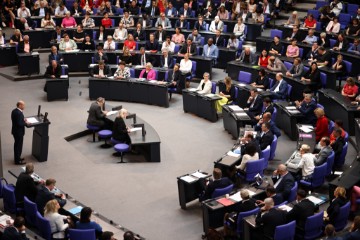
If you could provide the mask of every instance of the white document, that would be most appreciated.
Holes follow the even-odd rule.
[[[316,205],[321,203],[322,201],[323,203],[323,200],[313,196],[308,196],[307,199],[314,203]]]
[[[280,209],[288,212],[292,210],[292,207],[290,207],[286,205],[282,205],[278,207]]]
[[[191,175],[198,178],[204,178],[208,175],[206,175],[200,172],[197,171],[191,174]]]
[[[38,123],[38,120],[36,118],[32,117],[28,118],[26,118],[27,122],[29,122],[31,124]]]
[[[240,154],[235,153],[232,151],[228,151],[227,154],[229,156],[236,157],[240,157]]]
[[[211,97],[209,98],[216,96],[215,94],[209,93],[211,94],[207,94],[204,96],[209,97]]]
[[[241,84],[239,84],[237,85],[243,87],[247,85],[243,83],[239,83]]]
[[[248,115],[247,114],[246,112],[238,112],[240,113],[236,113],[235,115],[240,117],[244,117]]]
[[[304,125],[299,128],[299,129],[306,133],[308,133],[312,132],[313,128],[309,126],[305,125]]]
[[[60,78],[63,79],[67,79],[68,77],[68,75],[61,75]]]
[[[140,131],[143,129],[140,127],[135,127],[137,128],[132,128],[131,127],[130,132]]]
[[[335,170],[334,175],[342,175],[344,173],[341,171],[336,171]]]
[[[235,202],[240,202],[242,199],[240,195],[240,192],[236,192],[236,193],[230,196],[229,199],[234,201]]]
[[[195,92],[196,90],[196,88],[188,88],[187,90],[190,92]]]
[[[149,83],[151,83],[156,84],[157,82],[157,80],[150,80]]]
[[[188,176],[184,176],[179,179],[181,179],[186,182],[190,183],[196,181],[196,179],[192,177],[187,175]]]
[[[228,106],[231,110],[236,111],[240,111],[244,110],[240,107],[236,105],[232,105]]]
[[[294,106],[286,106],[285,108],[288,110],[296,110],[296,107]]]
[[[288,110],[289,113],[294,114],[298,114],[301,112],[298,110]]]
[[[94,67],[98,65],[99,64],[90,64],[90,67]]]
[[[249,196],[251,197],[256,194],[255,193],[255,192],[252,191],[248,189],[246,190],[249,192]]]
[[[39,55],[39,52],[32,52],[31,55]]]
[[[265,91],[263,89],[259,88],[257,88],[257,91],[260,92]]]
[[[117,111],[110,111],[108,112],[107,112],[106,116],[114,115],[115,114],[119,112]]]

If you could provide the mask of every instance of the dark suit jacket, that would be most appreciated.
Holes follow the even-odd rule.
[[[283,97],[284,98],[286,97],[287,93],[288,85],[286,81],[284,80],[282,80],[279,90],[277,93],[278,95]],[[274,85],[270,90],[270,91],[274,91],[279,83],[279,81],[276,81],[276,83]]]
[[[180,47],[179,53],[183,54],[187,53],[187,49],[188,47],[187,43],[184,43],[181,48]],[[198,54],[197,53],[196,45],[195,44],[191,44],[190,50],[190,54],[194,55]]]
[[[140,30],[139,34],[136,30],[134,31],[133,32],[133,36],[135,40],[137,38],[141,41],[145,40],[146,36],[145,32],[144,30]]]
[[[16,108],[12,111],[11,115],[12,123],[12,128],[11,133],[14,135],[19,136],[23,136],[25,133],[25,125],[24,116],[22,112],[18,109]]]
[[[174,17],[178,16],[178,12],[176,8],[174,6],[172,9],[172,14]],[[165,15],[167,18],[168,15],[168,11],[171,9],[167,8],[165,10]]]
[[[335,223],[335,219],[338,215],[340,211],[340,208],[346,204],[348,202],[347,199],[339,197],[340,198],[336,198],[332,201],[327,209],[327,211],[331,225]]]
[[[186,16],[184,13],[185,11],[183,7],[181,8],[180,9],[178,13],[179,17],[180,15],[184,15],[184,17],[191,17],[192,11],[192,9],[190,8],[188,8]]]
[[[270,124],[270,131],[275,135],[278,137],[282,136],[281,135],[281,133],[278,127],[276,126],[275,122],[274,122],[270,120],[269,122]],[[258,123],[254,128],[255,131],[261,131],[261,127]]]
[[[147,50],[154,50],[158,51],[159,47],[159,44],[157,40],[155,39],[153,43],[149,42],[151,41],[146,41],[145,48]]]
[[[303,40],[301,36],[299,30],[298,33],[297,31],[293,37],[292,34],[293,36],[293,32],[290,32],[288,36],[285,37],[288,38],[289,38],[297,40],[299,42]]]
[[[264,236],[267,236],[273,238],[275,232],[275,228],[280,225],[286,224],[286,212],[284,211],[273,208],[271,208],[268,212],[261,215],[261,212],[259,212],[256,218],[256,225],[258,226],[262,226],[263,228],[263,232]]]
[[[209,199],[210,199],[215,189],[220,188],[224,188],[232,184],[233,184],[231,180],[229,178],[225,177],[224,178],[220,178],[222,179],[212,181],[206,186],[204,194],[201,198],[202,201]]]
[[[6,227],[3,234],[1,239],[4,240],[27,240],[30,239],[26,237],[26,234],[23,234],[19,232],[18,231],[15,227],[11,226],[10,227]]]
[[[259,115],[261,113],[263,105],[263,101],[261,97],[258,95],[256,98],[254,103],[252,107],[251,104],[253,103],[248,104],[249,110],[248,110],[251,114],[253,116]]]
[[[206,29],[206,23],[204,20],[201,26],[197,20],[194,25],[194,29],[195,28],[199,31],[205,31]]]
[[[60,78],[62,70],[60,65],[58,64],[54,72],[53,69],[53,68],[50,64],[46,69],[45,75],[44,73],[45,78],[51,78],[51,75],[55,75],[56,78]]]
[[[36,198],[35,202],[37,206],[38,211],[43,215],[44,213],[44,208],[47,202],[54,199],[57,199],[61,207],[62,207],[66,204],[66,200],[56,198],[54,193],[50,192],[45,186],[41,185],[37,195]]]
[[[305,103],[307,102],[303,101],[298,109],[304,116],[302,123],[304,124],[308,124],[315,125],[317,120],[317,118],[314,113],[314,111],[317,107],[317,105],[315,101],[313,100],[309,103]]]
[[[250,144],[251,144],[255,145],[256,149],[256,151],[259,155],[260,157],[261,153],[261,149],[259,143],[256,139],[253,139],[253,140],[241,146],[241,155],[243,156],[245,153],[246,147]]]
[[[352,232],[345,235],[342,239],[343,240],[356,240],[360,239],[360,231],[354,231],[356,232]],[[339,239],[333,239],[336,240],[341,240]]]
[[[272,115],[274,111],[274,107],[273,104],[271,104],[261,112],[261,116],[262,115],[267,112],[270,112]]]
[[[344,138],[342,138],[341,136],[337,138],[331,145],[332,148],[335,154],[335,163],[337,159],[338,160],[342,152],[343,148],[345,144]]]
[[[165,41],[166,39],[167,33],[164,29],[162,32],[162,40]],[[159,32],[157,31],[155,32],[154,33],[155,39],[158,40],[159,40]]]
[[[40,8],[36,8],[38,9],[35,9],[33,15],[35,16],[39,16],[40,12]],[[46,7],[44,9],[45,15],[48,13],[52,13],[50,9]]]
[[[18,53],[24,53],[24,41],[21,41],[18,45]],[[32,52],[33,48],[33,46],[31,42],[29,42],[30,46],[30,52]]]
[[[114,121],[112,137],[117,140],[128,144],[130,141],[130,139],[127,130],[126,125],[122,117],[116,117],[115,121]]]
[[[276,193],[281,195],[283,198],[283,200],[287,200],[291,191],[291,190],[294,185],[294,181],[295,183],[293,176],[288,172],[282,179],[280,183],[276,186]],[[274,177],[272,177],[272,179],[275,186],[276,182],[280,180],[280,178]]]
[[[274,206],[278,205],[284,202],[283,198],[281,194],[275,194],[275,195],[270,198],[272,198],[274,202]]]
[[[341,51],[347,51],[348,47],[349,49],[349,44],[347,40],[347,39],[344,38],[343,43],[343,45]],[[334,47],[338,47],[340,43],[338,40],[337,40],[334,46]]]
[[[82,10],[83,10],[79,5],[77,9],[79,15],[82,16],[83,14]],[[75,10],[74,7],[71,7],[70,14],[71,12],[71,16],[73,16],[75,14]]]
[[[93,58],[94,56],[94,63],[98,63],[100,60],[100,54],[99,56],[98,52],[95,52]],[[106,63],[108,60],[107,54],[103,52],[102,60]]]
[[[151,16],[152,6],[151,6],[147,8],[146,9],[146,14],[149,16]],[[160,15],[160,11],[158,7],[155,7],[155,11],[154,16],[159,16]]]
[[[38,190],[34,181],[32,177],[28,174],[24,172],[22,172],[17,179],[15,190],[16,201],[19,202],[23,202],[24,200],[24,196],[25,196],[30,200],[34,202],[37,194]]]
[[[52,33],[51,38],[52,41],[57,41],[57,32],[56,31]],[[60,35],[60,38],[62,38],[63,31]]]
[[[253,199],[251,198],[247,200],[242,200],[240,204],[238,206],[237,204],[236,211],[239,212],[237,213],[250,211],[256,208],[258,206],[254,205],[256,204],[256,201]]]
[[[270,129],[268,132],[263,135],[263,136],[259,138],[259,142],[261,150],[264,150],[267,146],[271,145],[272,142],[274,138],[274,136]]]
[[[99,126],[103,126],[104,125],[104,121],[105,115],[102,111],[101,107],[96,103],[98,102],[93,102],[95,103],[92,103],[88,112],[88,116],[87,123],[91,125]]]
[[[204,17],[204,19],[214,19],[217,13],[215,13],[217,12],[213,10],[211,13],[211,16],[210,14],[209,18]],[[206,9],[204,10],[202,15],[205,16],[205,14],[207,14],[209,12],[208,9]]]
[[[93,66],[95,67],[91,69],[91,71],[90,75],[93,77],[95,76],[93,75],[98,75],[99,73],[99,66],[97,65],[98,66]],[[103,72],[105,76],[107,76],[111,75],[111,72],[109,66],[105,65],[104,68]]]
[[[90,44],[89,45],[85,44],[85,38],[82,43],[82,50],[95,50],[95,44],[93,40],[90,40]]]
[[[328,156],[331,154],[332,150],[330,146],[325,146],[327,147],[322,148],[318,154],[317,155],[316,159],[314,161],[315,165],[318,166],[319,166],[326,162]]]
[[[150,19],[146,19],[146,27],[151,27],[151,20]],[[137,22],[137,24],[140,23],[143,28],[143,26],[142,21],[143,23],[143,18],[139,18]]]
[[[60,53],[59,53],[55,55],[51,53],[48,58],[49,60],[49,65],[51,65],[52,60],[56,60],[59,64],[60,60],[64,59],[63,58],[63,55]]]
[[[133,64],[137,65],[141,65],[141,59],[142,55],[140,54],[136,54],[134,59],[134,63]],[[146,62],[150,62],[153,64],[151,65],[155,65],[155,59],[151,56],[153,55],[147,54],[145,53]]]
[[[213,36],[213,39],[214,43],[213,41],[214,45],[215,45],[219,47],[220,46],[224,46],[224,38],[221,36],[218,37],[220,38],[216,38],[216,36]]]
[[[169,69],[173,68],[173,58],[169,55],[168,54],[167,63]],[[161,54],[160,58],[160,62],[159,66],[162,67],[164,67],[165,61],[164,55],[163,57]]]
[[[295,220],[296,220],[297,227],[301,228],[299,229],[304,229],[306,221],[308,217],[314,215],[316,208],[314,204],[314,203],[307,199],[303,199],[303,200],[299,202],[300,203],[294,205],[293,209],[287,213],[287,221],[289,222]]]
[[[183,25],[182,29],[183,27],[183,29],[187,29],[188,22],[186,21],[188,20],[184,20]],[[180,19],[178,19],[175,24],[175,27],[180,27]]]

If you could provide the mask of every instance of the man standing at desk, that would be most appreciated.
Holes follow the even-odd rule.
[[[97,98],[96,102],[92,103],[88,112],[89,113],[87,121],[87,124],[100,127],[103,128],[106,124],[105,120],[107,112],[108,111],[102,110],[104,109],[105,99],[101,97]]]
[[[285,99],[287,94],[288,85],[286,81],[284,80],[283,79],[283,74],[281,73],[277,73],[276,76],[276,82],[273,87],[268,91],[270,91],[272,92],[271,96],[276,99]]]
[[[283,198],[283,200],[287,200],[294,185],[294,179],[292,175],[288,172],[287,168],[284,164],[280,164],[274,172],[273,171],[272,180],[277,194],[281,194]]]
[[[32,45],[29,41],[29,37],[30,36],[26,35],[23,37],[23,41],[21,41],[18,45],[18,53],[31,53],[33,49]]]
[[[12,130],[11,132],[14,138],[14,156],[15,164],[18,165],[27,164],[21,156],[23,145],[23,139],[25,132],[25,127],[28,123],[26,119],[24,119],[23,111],[25,108],[25,102],[21,100],[17,102],[16,107],[12,112],[11,114],[12,124]]]

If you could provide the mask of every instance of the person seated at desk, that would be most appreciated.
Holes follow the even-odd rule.
[[[55,31],[56,32],[53,32],[51,37],[51,41],[57,42],[59,43],[62,39],[62,30],[60,26],[56,26]]]
[[[106,119],[106,115],[108,111],[102,110],[104,109],[105,99],[101,97],[100,97],[95,100],[97,101],[92,103],[88,111],[88,115],[87,124],[100,127],[100,128],[111,129],[110,126],[111,125],[108,119]]]
[[[95,23],[93,18],[90,17],[90,13],[88,12],[86,12],[85,15],[84,20],[83,18],[82,23],[83,27],[87,28],[91,28],[95,27]]]
[[[285,25],[289,25],[298,26],[300,25],[300,21],[298,16],[298,12],[297,11],[293,11],[291,15],[289,17],[286,23],[285,24]]]
[[[296,204],[294,204],[293,208],[286,214],[287,222],[296,221],[297,233],[299,233],[299,235],[303,236],[304,232],[305,224],[308,218],[308,217],[313,216],[316,210],[316,208],[315,204],[308,199],[305,197],[307,197],[307,193],[303,189],[299,189],[297,192],[296,199]]]
[[[30,36],[26,35],[23,37],[23,41],[21,41],[18,45],[18,53],[31,53],[33,49],[33,46],[31,42],[30,44],[29,37]]]
[[[315,167],[314,162],[314,158],[311,152],[310,151],[310,146],[306,144],[302,144],[299,150],[301,157],[300,161],[295,163],[292,162],[292,159],[290,159],[284,164],[288,167],[296,170],[301,169],[301,173],[297,173],[295,177],[296,180],[301,180],[299,179],[310,181],[313,175]]]
[[[240,42],[238,38],[236,38],[235,34],[231,34],[229,39],[228,41],[227,48],[230,49],[238,49],[239,45]]]
[[[294,25],[293,27],[293,31],[285,38],[285,40],[290,41],[295,40],[299,42],[301,41],[300,36],[301,38],[298,25]]]
[[[112,26],[112,21],[109,17],[109,14],[106,12],[105,11],[104,17],[101,21],[101,25],[105,28],[111,28]]]
[[[335,221],[336,217],[340,214],[340,208],[345,205],[348,201],[347,199],[346,192],[345,188],[341,187],[337,187],[334,192],[334,198],[331,202],[327,209],[324,213],[324,216],[325,224],[333,224],[333,226],[336,222]]]
[[[175,28],[186,29],[187,29],[188,23],[184,16],[182,14],[178,20],[177,20],[175,24]]]
[[[334,16],[339,16],[339,15],[343,8],[343,4],[342,2],[338,0],[335,0],[331,2],[329,6],[330,6],[331,13],[332,12],[336,15]]]
[[[317,119],[314,112],[317,107],[316,102],[313,98],[311,94],[305,94],[304,97],[303,101],[295,101],[296,108],[301,112],[304,116],[302,123],[303,124],[309,124],[313,126],[314,126],[317,120]]]
[[[269,59],[268,66],[267,64],[267,69],[274,72],[281,72],[286,73],[287,69],[283,62],[280,59],[280,58],[273,56],[272,55]],[[282,78],[282,75],[281,76]]]
[[[47,78],[60,78],[62,71],[61,67],[56,60],[52,60],[50,65],[46,68],[46,71],[44,77]]]
[[[133,33],[133,37],[135,40],[136,41],[144,41],[146,36],[146,34],[142,27],[140,23],[139,22],[136,26],[135,32],[134,30]]]
[[[247,101],[247,108],[244,108],[245,112],[246,111],[250,118],[254,119],[254,117],[260,114],[262,110],[263,106],[263,102],[261,97],[260,97],[256,88],[250,90],[250,95]]]
[[[125,121],[124,121],[126,118],[128,114],[128,112],[126,109],[122,108],[118,113],[117,117],[115,119],[113,127],[113,131],[112,138],[120,142],[128,144],[128,145],[131,144],[131,141],[128,133],[130,132],[130,128],[126,126]]]
[[[316,61],[318,66],[324,66],[331,67],[331,56],[330,52],[329,52],[323,47],[319,47],[318,52],[319,53],[315,61]]]
[[[47,29],[53,29],[57,26],[56,25],[50,14],[50,12],[49,13],[48,11],[44,17],[43,19],[42,17],[41,23],[41,27]]]
[[[229,16],[229,12],[224,8],[226,7],[222,5],[221,7],[220,5],[218,12],[217,11],[217,16],[218,16],[220,20],[228,20]]]
[[[25,167],[25,171],[20,173],[20,174],[17,179],[15,187],[15,194],[17,205],[17,206],[22,207],[24,202],[24,197],[27,197],[30,201],[35,202],[35,200],[38,190],[37,185],[40,183],[44,183],[42,182],[35,182],[33,178],[32,179],[32,175],[34,172],[34,167],[33,163],[27,163]]]
[[[263,67],[267,67],[269,60],[270,57],[265,49],[263,49],[259,57],[258,64],[258,66]]]
[[[291,68],[286,72],[286,76],[298,79],[301,79],[303,75],[304,67],[304,65],[302,63],[301,58],[298,58],[298,57],[294,59],[294,62]]]
[[[61,17],[59,18],[66,16],[66,12],[67,14],[68,12],[70,17],[70,11],[68,11],[68,10],[62,1],[55,9],[54,13],[55,17]]]
[[[93,59],[94,57],[94,63],[99,63],[99,61],[103,61],[105,64],[108,60],[107,54],[103,52],[103,47],[100,45],[98,45],[97,47],[97,51],[98,52],[94,53]]]
[[[332,150],[332,149],[330,146],[330,141],[329,137],[322,137],[319,142],[320,149],[319,153],[315,154],[314,155],[314,162],[315,166],[319,166],[323,164],[327,161],[327,157],[331,154]]]
[[[316,142],[319,142],[322,137],[328,137],[329,135],[329,129],[328,131],[329,122],[327,118],[325,117],[325,113],[323,109],[321,108],[316,108],[314,111],[315,115],[317,118],[317,119],[314,131],[315,131]]]
[[[46,16],[47,13],[50,13],[51,15],[51,9],[47,6],[47,2],[43,1],[40,1],[40,2],[37,8],[34,7],[33,16],[37,16],[42,17]]]
[[[20,30],[19,29],[15,29],[14,32],[15,33],[11,36],[10,41],[10,43],[11,45],[18,44],[23,41],[22,35]]]
[[[165,49],[163,50],[162,51],[162,55],[160,57],[160,62],[159,66],[163,68],[172,68],[174,63],[172,58],[169,55],[168,51]]]
[[[201,39],[201,35],[199,34],[197,29],[195,27],[192,31],[192,33],[188,35],[187,39],[191,39],[193,43],[197,45],[200,44]]]
[[[257,151],[256,146],[255,144],[248,144],[246,148],[245,149],[244,155],[242,157],[241,164],[236,166],[236,169],[239,170],[244,173],[246,172],[246,166],[247,162],[254,160],[258,160],[259,159],[259,155]]]
[[[284,202],[283,199],[282,195],[276,193],[276,189],[272,186],[271,185],[267,186],[265,190],[266,198],[272,198],[274,202],[275,207],[276,206]],[[256,204],[259,205],[264,205],[264,201],[260,200],[256,200]]]
[[[339,18],[335,16],[332,21],[329,22],[326,28],[326,32],[329,34],[338,34],[340,31],[341,24],[339,22]]]
[[[78,2],[76,0],[73,4],[73,5],[71,9],[71,11],[70,11],[72,16],[82,16],[83,12],[83,9],[80,7]]]
[[[257,124],[259,120],[263,118],[264,114],[268,112],[272,114],[273,114],[274,108],[271,98],[267,97],[266,96],[263,100],[263,108],[259,115],[254,116],[252,120],[253,120],[254,124]]]
[[[355,18],[353,18],[351,24],[349,24],[345,32],[346,35],[349,36],[355,36],[353,37],[359,36],[360,30],[360,26],[359,19]]]
[[[235,98],[235,88],[232,84],[232,79],[228,76],[226,76],[224,80],[224,84],[219,85],[219,92],[218,96],[222,97],[221,98],[221,99],[216,101],[215,104],[215,108],[218,114],[222,112],[222,107],[223,105],[231,103]]]
[[[201,202],[211,198],[212,195],[215,190],[216,189],[220,188],[224,188],[232,184],[233,184],[231,180],[229,178],[225,177],[222,178],[222,173],[221,169],[217,168],[214,168],[213,173],[213,178],[215,179],[211,180],[211,179],[203,184],[205,185],[203,194],[200,195],[199,199]]]
[[[286,52],[286,56],[291,58],[295,58],[299,57],[299,47],[297,45],[297,41],[293,39],[291,42],[291,45],[288,45]]]
[[[330,42],[325,32],[321,32],[323,33],[320,33],[320,36],[317,43],[318,43],[318,46],[322,46],[326,48],[329,48],[330,46]]]
[[[84,41],[85,37],[85,32],[83,31],[83,27],[80,23],[77,27],[77,28],[73,35],[73,39],[76,43],[80,43]]]
[[[106,50],[115,50],[116,46],[116,44],[111,35],[109,35],[108,34],[107,39],[104,43],[103,48]]]
[[[129,11],[125,10],[124,13],[123,19],[122,17],[120,21],[124,26],[124,27],[128,28],[130,27],[134,27],[134,21],[133,16],[132,18],[129,14]]]
[[[194,29],[197,29],[199,31],[206,31],[206,23],[203,19],[203,17],[204,16],[200,15],[198,16],[198,20],[196,21],[194,25]]]
[[[256,125],[254,126],[254,130],[256,131],[260,131],[263,123],[269,123],[270,125],[270,131],[279,138],[281,135],[281,133],[279,129],[276,125],[271,119],[272,115],[270,112],[265,112],[262,116],[262,117]]]
[[[146,42],[145,49],[153,52],[157,52],[159,48],[159,46],[158,42],[155,38],[154,34],[150,34],[149,40],[147,41]]]
[[[68,11],[63,19],[61,25],[62,28],[74,28],[78,25],[77,24],[75,20],[71,15],[70,17],[70,12]]]
[[[219,16],[215,16],[214,20],[212,21],[211,22],[209,29],[209,31],[215,33],[218,29],[221,33],[223,30],[224,26],[224,22],[220,20]]]
[[[152,25],[151,21],[148,17],[147,14],[142,14],[142,17],[139,18],[137,22],[137,24],[140,24],[143,29],[152,27]],[[161,26],[162,28],[162,25]]]
[[[265,15],[261,12],[263,11],[258,9],[254,15],[253,13],[253,18],[255,21],[255,23],[259,23],[263,24],[265,19],[264,16]]]
[[[152,1],[152,5],[145,9],[146,13],[151,17],[154,17],[160,15],[160,10],[158,6],[158,2],[154,0]]]
[[[128,36],[126,40],[124,41],[123,50],[126,48],[131,51],[132,51],[136,50],[136,46],[137,44],[134,40],[134,38],[132,34],[128,34]]]
[[[165,29],[172,28],[172,26],[170,21],[166,16],[165,18],[165,13],[161,13],[159,18],[157,20],[155,24],[155,27],[159,27],[157,26],[162,25],[162,28]]]
[[[139,78],[144,78],[148,80],[156,80],[156,74],[155,70],[152,69],[153,66],[152,65],[149,61],[148,63],[146,63],[145,69],[143,69],[140,73]]]
[[[260,149],[263,150],[267,148],[267,146],[270,146],[274,138],[274,136],[272,132],[270,130],[270,124],[269,122],[265,122],[261,124],[261,132],[259,138],[258,136],[258,141],[260,145]]]
[[[63,51],[72,50],[77,49],[77,45],[74,40],[70,39],[69,35],[65,33],[63,36],[63,39],[61,41],[59,45],[59,49]]]
[[[127,64],[123,61],[120,61],[119,65],[117,69],[114,74],[114,78],[117,79],[126,79],[130,77],[130,69],[124,65],[126,65]]]
[[[341,137],[344,138],[345,138],[346,134],[346,132],[343,128],[343,121],[339,120],[335,120],[334,123],[334,129],[340,129],[342,130]],[[330,144],[332,144],[336,139],[335,134],[334,136],[334,132],[333,131],[330,135]]]
[[[342,96],[349,98],[352,101],[354,101],[356,96],[358,93],[358,87],[355,83],[355,82],[354,78],[350,77],[349,76],[346,80],[346,83],[343,88],[341,92]]]
[[[342,129],[338,128],[334,128],[333,133],[332,133],[335,138],[335,141],[330,144],[335,154],[335,159],[333,169],[334,171],[336,167],[337,167],[339,159],[341,155],[343,148],[345,144],[345,141],[343,137],[342,136]]]
[[[44,215],[45,218],[49,221],[51,230],[52,238],[53,239],[65,239],[66,232],[65,231],[70,227],[69,222],[71,222],[71,218],[67,216],[59,214],[58,212],[60,208],[60,206],[57,200],[53,199],[53,200],[48,201],[45,206]]]
[[[165,13],[166,17],[176,17],[178,16],[178,12],[176,8],[174,7],[173,6],[172,2],[168,2],[168,5],[166,9],[165,8]]]
[[[340,72],[341,73],[337,74],[337,77],[345,77],[347,75],[347,71],[345,62],[343,61],[343,57],[340,53],[337,57],[337,58],[336,62],[332,65],[332,69],[333,69]],[[357,92],[356,93],[357,95]]]
[[[219,47],[224,47],[225,41],[224,43],[224,39],[221,35],[221,31],[220,30],[216,30],[215,32],[215,36],[212,37],[214,41],[214,44]]]
[[[344,240],[355,240],[360,239],[360,216],[356,216],[350,228],[349,233],[348,233],[341,239]]]
[[[176,27],[175,30],[175,34],[172,35],[172,37],[171,41],[175,43],[176,44],[183,44],[185,42],[185,38],[183,34],[181,32],[181,28]]]
[[[176,63],[173,68],[172,72],[169,72],[168,82],[169,82],[172,84],[168,87],[171,88],[176,88],[176,91],[179,93],[181,93],[182,89],[186,88],[185,87],[185,79],[182,83],[180,80],[180,76],[181,74],[179,70],[180,66],[180,64],[178,63]]]
[[[95,78],[106,78],[106,77],[111,75],[111,73],[110,68],[103,62],[105,61],[99,61],[98,65],[94,66],[91,70],[90,75]]]
[[[321,11],[320,20],[322,27],[323,30],[328,24],[336,15],[332,12],[331,11],[330,6],[325,6],[322,12]]]
[[[190,56],[195,55],[196,55],[197,52],[195,44],[192,43],[192,39],[187,39],[186,43],[183,44],[178,53],[179,56],[186,55],[184,54],[189,54]]]
[[[307,53],[306,58],[307,60],[308,58],[309,62],[311,62],[316,60],[319,54],[318,49],[319,51],[319,46],[318,42],[314,42],[312,45],[312,46],[309,52]]]
[[[54,60],[58,62],[59,64],[63,62],[63,58],[62,54],[58,52],[58,50],[56,46],[52,46],[51,48],[51,52],[48,57],[49,63],[50,66],[52,64],[50,63]]]
[[[321,84],[320,71],[316,62],[312,62],[311,65],[310,69],[308,70],[300,80],[310,84],[309,88],[313,91],[316,91],[321,88]]]
[[[295,183],[294,179],[292,175],[287,169],[287,167],[283,164],[279,164],[277,168],[273,173],[272,175],[272,179],[276,193],[282,196],[283,200],[287,200],[293,187]]]
[[[331,224],[327,224],[325,227],[324,233],[325,237],[326,240],[342,240],[344,239],[340,237],[336,237],[335,227]]]
[[[285,99],[287,95],[288,84],[287,83],[283,78],[283,74],[281,73],[277,73],[275,79],[276,79],[276,83],[271,88],[266,90],[271,92],[271,97],[275,99]]]
[[[57,200],[61,208],[62,207],[66,204],[66,198],[64,194],[54,193],[52,192],[55,188],[56,180],[54,179],[48,179],[45,181],[45,185],[40,185],[35,201],[38,210],[43,216],[44,214],[44,209],[47,202],[51,200]]]
[[[122,41],[126,39],[128,35],[128,33],[127,29],[124,28],[124,24],[120,22],[118,28],[114,30],[113,38],[117,41]]]
[[[313,29],[309,29],[308,34],[302,42],[306,44],[312,44],[318,41],[318,39],[314,34],[315,30]]]
[[[82,50],[84,51],[88,50],[91,51],[95,50],[95,44],[93,40],[92,41],[89,35],[85,35],[85,37],[82,43]]]
[[[215,18],[217,13],[214,9],[214,7],[211,3],[211,5],[208,5],[206,9],[203,10],[202,14],[204,18],[210,20],[208,19],[213,19]]]
[[[237,60],[238,61],[240,61],[242,63],[251,64],[255,64],[256,62],[256,58],[255,54],[252,53],[250,49],[250,47],[245,47],[244,52],[243,50],[240,56]]]
[[[99,224],[94,221],[91,221],[92,209],[89,207],[83,207],[80,213],[80,219],[77,223],[76,221],[76,229],[80,229],[84,230],[89,229],[94,229],[97,237],[102,235],[102,228]]]
[[[337,40],[333,48],[334,51],[347,51],[348,47],[349,44],[347,40],[341,32],[340,34],[338,34]]]
[[[120,61],[126,62],[124,63],[127,65],[132,65],[132,56],[128,48],[126,47],[124,47],[123,52],[123,53],[120,57]]]
[[[147,62],[152,62],[153,64],[153,59],[151,55],[145,53],[145,48],[143,47],[140,48],[140,54],[138,55],[133,56],[135,57],[135,64],[137,65],[141,65],[139,66],[145,67]]]
[[[19,216],[17,216],[14,220],[13,224],[5,227],[4,231],[2,235],[2,240],[29,240],[29,239],[26,235],[26,231],[25,220],[23,217]]]
[[[312,29],[316,29],[317,23],[317,22],[313,15],[312,14],[308,14],[308,15],[304,22],[303,27],[305,28]]]
[[[217,46],[213,44],[213,39],[211,38],[209,38],[207,43],[205,46],[204,44],[202,56],[205,57],[212,58],[215,62],[217,59],[219,54],[219,50]]]
[[[246,27],[244,23],[243,22],[242,18],[238,17],[240,18],[237,18],[237,23],[234,25],[233,34],[235,34],[236,37],[241,40],[245,40],[243,39],[247,36],[245,36],[245,27]]]
[[[162,51],[166,50],[169,53],[174,53],[175,47],[175,43],[171,41],[171,40],[170,36],[166,36],[166,42],[165,40],[162,44],[162,48],[161,49]]]
[[[283,47],[281,43],[280,42],[280,38],[279,36],[275,36],[273,41],[270,46],[269,50],[269,54],[280,55],[282,54],[282,49]]]
[[[346,50],[350,53],[360,54],[360,40],[359,38],[355,38],[352,46],[348,48],[350,49]]]
[[[154,34],[155,39],[159,42],[161,42],[165,41],[165,40],[167,36],[165,29],[164,31],[162,25],[160,25],[157,27],[157,31]]]
[[[255,230],[252,235],[251,239],[258,240],[260,240],[268,238],[273,238],[275,232],[275,228],[280,225],[286,224],[287,223],[286,218],[286,211],[284,211],[274,208],[274,202],[272,198],[266,198],[264,201],[264,205],[260,210],[256,217],[255,221],[257,226]]]
[[[209,80],[210,74],[206,72],[203,75],[203,79],[201,80],[199,85],[198,86],[196,90],[198,94],[205,94],[203,95],[209,94],[211,93],[212,85],[211,81]]]

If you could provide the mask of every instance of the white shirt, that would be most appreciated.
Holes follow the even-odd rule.
[[[170,42],[170,44],[169,44],[165,41],[164,43],[163,41],[162,48],[161,50],[165,50],[164,49],[168,50],[168,52],[174,52],[175,47],[175,43],[174,42]]]
[[[29,9],[27,8],[26,7],[23,11],[20,7],[17,11],[17,13],[18,17],[22,18],[31,17],[31,14]]]
[[[39,16],[45,16],[45,9],[44,8],[40,8],[39,11]]]
[[[259,156],[257,152],[253,155],[255,156],[251,156],[247,154],[244,154],[243,158],[242,156],[241,164],[235,168],[237,168],[238,169],[247,171],[246,170],[246,166],[247,162],[251,161],[252,160],[258,160],[259,158]]]
[[[172,9],[168,9],[168,13],[167,16],[171,16],[172,14]]]
[[[309,153],[304,153],[306,154],[303,154],[301,159],[298,164],[295,164],[290,162],[288,163],[288,167],[296,169],[302,168],[302,176],[304,177],[313,174],[315,166],[314,163],[314,158],[313,154]]]
[[[192,66],[192,62],[189,58],[186,62],[185,59],[182,59],[180,62],[180,66],[179,70],[184,73],[188,73],[191,72]]]
[[[58,213],[52,213],[45,215],[45,217],[50,223],[51,231],[53,233],[59,231],[59,232],[54,234],[53,237],[56,238],[63,238],[65,237],[65,233],[64,231],[70,226],[66,223],[65,225],[64,221],[67,217]]]
[[[104,72],[103,69],[99,69],[99,74],[97,75],[101,76],[104,76]]]
[[[164,57],[164,67],[166,67],[167,69],[168,65],[168,56],[166,57]]]
[[[243,35],[244,33],[245,28],[245,24],[242,23],[241,25],[235,24],[233,31],[234,34],[238,36]]]
[[[113,50],[115,50],[115,42],[113,41],[112,40],[110,44],[108,41],[105,41],[104,45],[104,49],[110,50],[108,49]]]
[[[128,34],[127,30],[123,28],[124,29],[118,29],[120,28],[116,29],[113,35],[113,38],[116,40],[124,40],[126,39]]]
[[[204,79],[202,79],[196,90],[197,90],[199,94],[209,94],[211,93],[212,85],[211,81],[209,79],[206,83]],[[202,86],[204,83],[204,87],[202,90]]]
[[[275,93],[279,91],[280,86],[283,80],[282,78],[279,82],[279,83],[275,89],[274,90]]]

